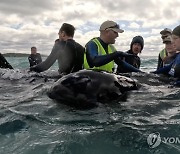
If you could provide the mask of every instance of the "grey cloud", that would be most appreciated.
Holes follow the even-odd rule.
[[[108,1],[104,1],[101,3],[103,7],[105,7],[108,11],[108,12],[113,14],[113,12],[118,12],[120,16],[119,17],[119,18],[123,18],[124,17],[128,14],[132,14],[138,17],[139,18],[144,17],[142,16],[147,16],[149,12],[147,11],[150,9],[154,7],[155,7],[153,3],[150,1],[136,0],[130,1],[124,0],[118,1],[120,0],[113,1],[113,4],[111,0],[106,0]]]
[[[52,2],[54,1],[48,0],[1,0],[0,8],[0,12],[7,15],[16,14],[19,16],[27,16],[34,15],[40,13],[44,11],[50,10],[54,10],[57,6]]]

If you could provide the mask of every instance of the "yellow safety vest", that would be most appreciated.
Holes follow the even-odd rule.
[[[99,67],[95,67],[91,68],[90,67],[88,64],[86,56],[86,52],[85,51],[84,58],[84,68],[87,69],[94,69],[101,70],[109,72],[113,72],[114,65],[114,61],[112,61],[106,64]],[[95,42],[98,48],[98,55],[107,55],[107,54],[103,47],[97,38],[92,39],[93,42]],[[117,50],[115,48],[113,45],[112,45],[108,45],[108,54],[112,53]]]
[[[163,50],[161,50],[159,54],[160,54],[161,59],[163,59],[167,56],[167,52],[164,48]]]

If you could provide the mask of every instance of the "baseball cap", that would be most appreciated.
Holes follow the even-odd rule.
[[[172,30],[168,28],[163,29],[160,33],[162,35],[172,34]]]
[[[166,37],[172,34],[172,30],[168,28],[163,29],[161,32],[160,32],[162,40],[164,40]],[[164,42],[165,41],[163,41],[163,42]]]
[[[121,29],[120,28],[119,26],[116,22],[108,20],[104,22],[101,24],[99,31],[100,30],[101,31],[105,30],[110,29],[118,33],[122,33],[125,31]]]

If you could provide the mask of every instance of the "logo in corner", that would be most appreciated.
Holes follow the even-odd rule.
[[[160,145],[161,141],[160,133],[158,132],[150,134],[147,138],[147,142],[150,148],[155,148]]]

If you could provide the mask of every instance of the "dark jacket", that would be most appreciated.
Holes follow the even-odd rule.
[[[40,53],[35,53],[37,54],[30,54],[30,56],[28,58],[30,66],[30,67],[38,64],[42,62],[42,59]]]
[[[134,66],[134,67],[139,69],[141,64],[141,61],[139,57],[135,55],[134,57],[130,56],[128,58],[128,56],[123,58],[122,60],[133,66]],[[121,66],[118,66],[117,69],[117,73],[125,73],[129,72],[127,69]],[[130,50],[129,50],[125,53],[132,54],[134,53]]]
[[[0,68],[6,68],[13,69],[13,68],[7,61],[1,53],[0,54]]]
[[[138,69],[140,68],[141,62],[140,58],[135,54],[132,52],[133,44],[138,43],[139,43],[141,47],[141,51],[143,50],[144,46],[144,40],[142,36],[135,36],[132,40],[130,46],[130,51],[129,49],[126,53],[134,55],[135,56],[131,56],[123,58],[122,60],[133,66]],[[131,71],[123,67],[119,67],[118,65],[117,72],[118,73],[124,73],[131,72]]]

